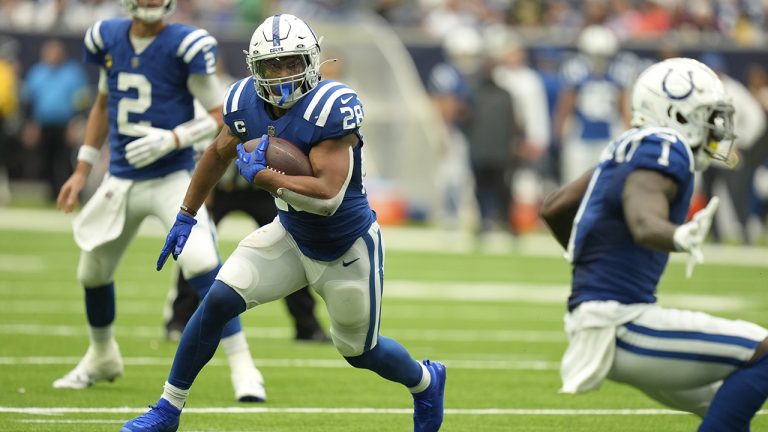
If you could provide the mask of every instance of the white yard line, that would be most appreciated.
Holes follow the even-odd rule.
[[[393,250],[429,251],[434,252],[463,253],[477,252],[495,254],[519,253],[524,255],[535,256],[562,257],[563,251],[551,236],[542,233],[528,234],[514,241],[503,236],[493,236],[486,247],[482,247],[478,250],[475,238],[467,232],[432,228],[383,226],[383,231],[387,248]],[[51,209],[24,209],[0,208],[0,230],[19,230],[45,232],[71,232],[71,221],[73,217]],[[708,245],[704,247],[705,262],[745,266],[766,266],[768,262],[768,248],[715,245]],[[248,218],[232,217],[224,220],[219,230],[219,238],[232,241],[238,241],[247,235],[254,227],[254,223]],[[165,237],[166,233],[159,222],[149,218],[141,227],[138,235],[146,237]],[[684,262],[685,254],[673,254],[672,261]]]
[[[567,341],[563,331],[487,330],[451,330],[429,329],[420,330],[398,329],[391,329],[386,333],[399,339],[428,341],[463,342],[525,342],[554,343]],[[0,334],[69,337],[84,337],[89,334],[87,326],[81,325],[58,325],[36,324],[0,324]],[[115,331],[117,338],[157,338],[163,336],[162,329],[158,326],[131,326],[121,325]],[[245,327],[245,331],[249,338],[266,339],[287,339],[292,337],[294,330],[288,327]]]
[[[564,304],[569,294],[569,287],[565,284],[537,284],[510,282],[506,283],[432,281],[386,280],[384,287],[385,297],[389,299],[428,300],[438,300],[442,302],[475,303],[480,302],[503,302],[514,303],[523,302],[543,304]],[[711,311],[741,310],[752,303],[736,296],[680,294],[669,294],[661,292],[658,297],[662,306]],[[56,313],[75,313],[82,314],[83,308],[81,301],[57,301],[41,299],[36,301],[24,300],[7,300],[0,304],[0,312],[27,313],[33,314],[48,311]],[[121,306],[121,312],[134,313],[145,313],[151,305],[157,305],[156,301],[132,300]]]
[[[555,361],[521,359],[461,360],[440,359],[445,365],[453,369],[482,370],[559,370],[559,363]],[[256,358],[253,363],[259,367],[286,368],[324,368],[339,369],[352,368],[347,362],[341,359],[309,359],[275,358]],[[31,366],[62,365],[73,365],[79,361],[81,357],[27,356],[2,356],[0,360],[0,365]],[[174,359],[166,357],[123,357],[124,364],[130,366],[170,366]],[[228,365],[227,360],[214,358],[206,366],[224,367]]]
[[[11,272],[40,273],[46,269],[45,261],[41,256],[37,255],[0,254],[0,271]]]
[[[546,416],[601,415],[609,416],[660,415],[690,415],[689,413],[665,409],[511,409],[499,408],[477,409],[453,409],[447,408],[444,413],[451,415],[541,415]],[[410,414],[414,411],[409,408],[315,408],[311,407],[301,408],[235,407],[217,407],[195,408],[189,407],[183,411],[188,414],[344,414]],[[146,412],[146,408],[116,407],[86,408],[52,407],[16,407],[0,406],[0,413],[30,414],[39,415],[84,414],[130,414]],[[758,415],[768,414],[768,410],[761,410]]]

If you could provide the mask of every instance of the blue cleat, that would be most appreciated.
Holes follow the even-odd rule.
[[[426,366],[430,373],[431,377],[431,382],[429,387],[425,391],[413,395],[414,399],[414,432],[435,432],[439,430],[443,420],[444,408],[444,395],[446,376],[446,367],[441,363],[435,362],[425,359],[422,363]]]
[[[149,406],[150,410],[146,413],[127,422],[123,426],[119,432],[176,432],[179,426],[180,417],[181,411],[164,399],[160,398],[156,406]]]

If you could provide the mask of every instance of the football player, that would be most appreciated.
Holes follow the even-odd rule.
[[[717,207],[717,196],[686,222],[694,186],[694,173],[706,169],[713,159],[732,166],[735,158],[730,149],[734,139],[732,116],[734,109],[718,76],[706,66],[689,58],[673,58],[650,66],[639,76],[632,94],[632,128],[610,143],[596,168],[547,197],[540,212],[573,265],[572,289],[565,326],[570,342],[561,364],[562,392],[577,393],[597,389],[605,378],[634,386],[652,398],[672,408],[690,412],[704,418],[698,431],[745,431],[768,395],[768,330],[748,322],[723,319],[698,312],[663,308],[656,303],[656,288],[672,251],[689,253],[688,276],[702,257],[701,247]]]
[[[108,137],[110,154],[109,172],[95,194],[73,221],[74,237],[81,251],[77,275],[85,290],[86,313],[90,327],[90,345],[84,357],[73,370],[53,383],[54,388],[83,389],[101,380],[113,380],[123,374],[123,363],[112,330],[115,314],[114,272],[144,218],[154,216],[170,229],[194,167],[193,144],[213,138],[221,128],[221,93],[214,72],[218,42],[205,30],[179,24],[166,24],[163,18],[174,10],[175,0],[122,0],[123,5],[133,18],[98,21],[87,32],[84,40],[86,61],[100,66],[99,92],[88,119],[84,143],[79,150],[76,171],[63,186],[56,205],[68,213],[74,208],[90,170],[99,157],[101,147]],[[203,297],[221,268],[213,228],[203,208],[199,219],[201,223],[191,231],[187,252],[178,259],[183,273]],[[263,401],[266,396],[260,372],[255,368],[238,317],[233,317],[220,334],[231,368],[236,398],[241,401]],[[209,111],[210,115],[194,119],[195,98]]]
[[[331,337],[339,353],[354,367],[372,370],[386,379],[405,385],[414,396],[414,431],[437,431],[442,423],[446,368],[438,362],[415,361],[401,344],[379,334],[382,299],[384,253],[380,230],[362,184],[362,136],[359,129],[364,118],[363,106],[354,90],[339,82],[319,79],[320,48],[316,36],[307,24],[295,16],[284,14],[267,18],[252,34],[246,59],[252,74],[232,85],[226,93],[223,108],[225,127],[203,155],[157,263],[159,269],[170,255],[178,257],[191,230],[201,221],[196,215],[207,195],[234,159],[242,177],[275,195],[279,218],[247,236],[225,262],[210,291],[185,328],[167,384],[160,400],[149,412],[126,423],[121,431],[176,431],[181,412],[194,379],[215,352],[218,335],[225,323],[245,310],[281,298],[309,284],[326,302],[331,322]],[[265,158],[270,134],[293,142],[309,156],[314,172],[314,176],[289,176],[267,169]],[[258,146],[248,154],[240,143],[261,137]]]
[[[562,70],[562,75],[565,86],[559,97],[553,122],[554,132],[561,145],[561,178],[568,183],[579,176],[584,168],[596,164],[603,149],[610,141],[615,132],[620,132],[627,123],[629,115],[625,95],[625,85],[626,77],[620,73],[614,58],[619,49],[619,41],[612,31],[605,26],[593,25],[584,29],[578,37],[578,54],[564,63]]]

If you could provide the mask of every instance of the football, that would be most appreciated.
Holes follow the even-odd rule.
[[[267,149],[266,159],[268,167],[274,170],[288,175],[299,176],[313,176],[313,171],[308,156],[303,153],[296,145],[285,139],[271,136],[269,139],[269,145]],[[249,152],[253,151],[260,142],[260,137],[243,143],[245,150]]]

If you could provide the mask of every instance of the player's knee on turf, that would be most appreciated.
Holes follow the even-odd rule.
[[[334,344],[339,353],[346,357],[354,357],[363,354],[365,341],[370,325],[370,302],[365,292],[356,286],[342,285],[333,287],[326,287],[324,296],[332,323],[331,328],[331,336]]]

